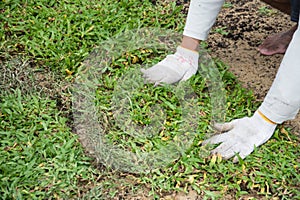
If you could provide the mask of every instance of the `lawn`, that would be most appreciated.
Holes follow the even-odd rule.
[[[153,42],[155,38],[139,34],[139,30],[159,30],[155,36],[168,31],[182,33],[186,15],[181,12],[182,7],[173,1],[162,2],[129,0],[111,1],[96,0],[52,1],[17,1],[1,0],[0,5],[0,96],[0,196],[4,199],[152,199],[168,198],[172,199],[176,194],[196,192],[199,199],[300,199],[300,151],[299,140],[287,126],[279,125],[271,139],[245,159],[235,164],[230,160],[226,161],[217,156],[211,156],[200,144],[211,131],[210,123],[214,116],[214,98],[219,95],[212,95],[211,81],[204,75],[206,71],[201,71],[184,84],[154,87],[149,84],[137,84],[143,82],[137,71],[140,66],[151,66],[166,56],[171,50],[158,46],[147,46],[146,42]],[[229,67],[217,58],[212,59],[223,89],[220,94],[225,94],[225,103],[219,106],[225,110],[225,121],[251,115],[259,105],[252,94],[241,86],[236,78],[228,71]],[[74,94],[84,95],[83,101],[88,99],[80,86],[83,80],[90,80],[91,75],[93,79],[92,92],[93,107],[82,111],[80,105],[74,111]],[[150,152],[159,152],[159,156],[144,163],[131,155],[145,155],[156,156]],[[101,68],[87,71],[91,64],[95,66],[97,58],[107,52],[108,60],[101,60]],[[103,131],[99,136],[90,129],[93,120],[98,120]],[[125,110],[127,115],[115,115],[116,112]],[[129,38],[123,33],[130,33],[136,37]],[[132,131],[127,130],[129,124],[136,129]],[[124,101],[124,96],[129,95],[129,89],[131,97]],[[126,79],[131,72],[134,78]],[[88,136],[87,140],[82,140],[82,136]],[[191,94],[186,88],[192,89]]]

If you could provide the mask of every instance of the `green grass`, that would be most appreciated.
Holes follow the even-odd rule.
[[[51,65],[52,69],[64,72],[68,70],[72,72],[76,72],[77,68],[82,60],[89,52],[94,47],[102,41],[110,37],[127,29],[150,26],[179,29],[182,29],[184,21],[177,18],[180,11],[180,7],[175,7],[174,3],[162,6],[161,4],[155,7],[148,1],[139,1],[129,0],[113,1],[83,1],[79,0],[71,1],[53,1],[42,0],[38,1],[2,1],[0,18],[1,26],[0,36],[1,44],[0,49],[4,48],[11,53],[19,52],[23,52],[35,58],[39,65]]]
[[[2,199],[39,199],[63,197],[66,198],[71,197],[77,194],[79,185],[85,183],[89,185],[94,178],[95,169],[91,168],[90,159],[85,154],[77,138],[66,124],[67,118],[60,116],[61,114],[57,108],[56,101],[36,96],[22,95],[18,90],[1,99],[0,106],[0,141],[1,145],[0,150],[0,186],[1,190],[0,195]]]
[[[100,165],[85,153],[73,129],[70,107],[66,106],[70,101],[68,89],[63,89],[71,83],[83,59],[101,42],[123,31],[140,27],[160,27],[182,32],[185,17],[174,3],[162,3],[155,6],[149,1],[126,0],[114,1],[67,1],[16,1],[2,0],[0,4],[0,69],[8,69],[0,77],[8,76],[0,82],[7,85],[1,87],[0,113],[0,196],[4,199],[109,199],[118,198],[131,199],[140,193],[156,199],[177,191],[195,190],[202,198],[213,199],[221,199],[228,195],[232,198],[247,198],[258,199],[265,198],[296,199],[300,197],[300,152],[299,139],[287,127],[279,126],[274,135],[266,144],[258,148],[243,161],[233,165],[232,160],[224,161],[218,157],[205,155],[200,144],[203,139],[203,134],[210,131],[209,125],[211,104],[205,80],[198,74],[188,82],[198,96],[197,105],[201,112],[201,119],[196,130],[197,135],[190,146],[180,158],[150,173],[136,174],[117,172]],[[158,104],[166,109],[165,130],[158,135],[144,140],[126,135],[115,126],[112,116],[111,104],[114,88],[122,75],[142,63],[154,64],[165,56],[165,52],[146,51],[141,49],[133,52],[126,52],[111,64],[99,81],[99,86],[96,93],[99,109],[109,120],[107,138],[113,143],[135,152],[149,151],[163,146],[178,134],[178,127],[180,123],[182,111],[179,107],[178,100],[168,88],[160,87],[154,88],[148,84],[141,90],[136,92],[132,101],[131,119],[140,126],[148,125],[152,119],[147,116],[151,106]],[[252,93],[242,88],[234,76],[228,72],[228,67],[220,61],[216,60],[227,94],[226,111],[226,121],[245,116],[250,116],[259,104]],[[46,94],[24,89],[24,85],[29,81],[28,76],[36,77],[39,83],[46,78],[52,86],[42,84],[37,87],[52,88]],[[10,65],[24,66],[15,62],[16,57],[21,57],[29,63],[30,73],[19,73],[18,68]],[[65,84],[56,79],[53,73],[66,79]],[[29,83],[27,87],[36,87]]]

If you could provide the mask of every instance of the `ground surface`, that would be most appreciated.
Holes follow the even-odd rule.
[[[212,55],[219,58],[230,66],[230,70],[236,75],[243,84],[244,87],[251,89],[259,101],[263,99],[271,85],[283,56],[279,54],[271,56],[264,56],[260,54],[257,48],[262,41],[268,36],[282,31],[287,30],[295,24],[289,20],[289,16],[271,8],[271,7],[258,0],[246,0],[240,1],[238,0],[226,1],[232,5],[227,8],[223,8],[217,19],[214,29],[216,31],[211,34],[208,40],[209,46]],[[300,125],[300,118],[299,115],[295,120],[286,123],[293,128],[295,133],[299,135]],[[222,29],[229,34],[225,35],[218,33],[215,33]]]
[[[278,68],[283,55],[267,56],[261,56],[257,50],[257,46],[269,35],[289,28],[292,24],[287,16],[265,7],[266,5],[256,0],[244,0],[242,1],[235,0],[226,2],[226,8],[223,8],[211,33],[208,40],[208,46],[211,51],[212,56],[220,59],[229,65],[232,72],[236,75],[246,88],[252,89],[258,101],[262,100],[270,86]],[[151,191],[151,183],[164,183],[170,179],[181,178],[184,182],[188,176],[182,175],[175,176],[170,172],[171,176],[167,179],[161,178],[157,178],[152,182],[147,182],[142,185],[140,179],[130,174],[107,171],[104,167],[100,166],[96,173],[93,166],[86,162],[82,162],[82,157],[75,159],[82,168],[84,173],[72,166],[66,169],[72,172],[71,180],[78,180],[66,190],[74,190],[78,197],[88,197],[82,199],[89,199],[89,193],[94,193],[91,199],[96,199],[97,195],[101,197],[103,190],[103,196],[114,196],[114,198],[104,198],[108,199],[154,199],[148,196]],[[57,101],[57,106],[60,112],[68,118],[72,118],[67,111],[71,109],[70,97],[68,89],[72,86],[70,82],[65,81],[59,82],[60,78],[53,74],[50,69],[46,69],[34,70],[39,63],[26,60],[12,58],[8,65],[3,65],[0,76],[0,85],[2,90],[18,85],[22,85],[21,90],[34,87],[37,90],[43,90],[52,100]],[[264,158],[268,153],[257,153],[245,165],[245,169],[238,165],[231,165],[229,161],[220,165],[220,170],[223,166],[232,178],[239,178],[230,181],[229,185],[238,184],[237,187],[250,192],[246,195],[242,195],[241,199],[250,199],[253,197],[260,199],[264,196],[258,194],[259,189],[246,187],[245,184],[241,184],[235,180],[245,178],[248,180],[260,172],[259,168],[251,163],[256,163],[257,159],[263,162],[264,168],[260,171],[265,175],[271,168],[271,172],[278,182],[283,181],[282,186],[287,182],[284,179],[287,173],[287,180],[290,176],[295,180],[296,175],[291,175],[290,171],[299,174],[296,168],[287,168],[293,165],[292,159],[277,158],[278,152],[283,151],[297,142],[286,139],[283,143],[279,143],[281,137],[266,148],[267,144],[261,147],[262,152],[266,152],[268,147],[276,148],[280,150]],[[203,199],[204,192],[200,193],[188,187],[189,194],[178,193],[171,189],[169,193],[162,192],[159,196],[163,199],[189,200]],[[192,172],[190,177],[195,177],[196,182],[201,184],[204,175],[203,171],[208,172],[208,177],[223,177],[224,172],[223,168],[219,174],[215,169],[219,169],[209,165],[208,160],[205,166],[205,170]],[[51,166],[49,168],[56,173],[56,169],[61,169],[61,167],[52,167],[53,163],[62,163],[59,156],[65,149],[76,155],[81,149],[75,151],[73,147],[62,147],[57,150],[55,145],[51,142],[48,149],[55,148],[53,152],[57,152],[58,156],[52,158],[50,153]],[[60,181],[58,176],[54,176],[55,181],[48,185],[46,190],[51,187],[54,192],[47,192],[52,194],[60,190],[65,194],[65,182],[60,182],[66,179],[62,176]],[[288,123],[293,129],[292,133],[299,133],[300,122],[299,118]],[[40,117],[38,112],[36,119],[39,129],[46,132],[43,122],[44,118]],[[235,188],[226,193],[226,196],[222,196],[222,199],[235,199]],[[12,147],[5,148],[3,153],[16,147],[16,154],[19,155],[18,146],[15,140],[12,140]],[[189,0],[178,0],[177,3],[186,5],[182,11],[186,14]],[[287,181],[288,190],[296,189],[291,187],[299,187],[294,183]],[[35,76],[34,82],[31,82],[26,79],[27,76]],[[60,132],[66,132],[71,134],[71,130],[64,128]],[[282,160],[289,164],[286,169],[282,165]],[[260,187],[264,190],[267,179],[261,179],[265,182]],[[284,188],[279,188],[280,194],[285,193]],[[169,23],[164,18],[159,23]],[[53,112],[59,112],[50,110],[50,117],[54,116]],[[46,21],[52,22],[53,19],[46,17]],[[174,0],[159,0],[166,2],[174,2]],[[42,190],[40,185],[33,190]],[[272,185],[277,187],[277,183],[270,181]],[[23,117],[27,123],[27,115],[24,114]],[[55,125],[52,132],[57,133],[56,127]],[[70,138],[68,134],[61,139]],[[42,135],[41,144],[45,143]],[[20,181],[16,184],[23,184],[24,181]],[[79,19],[77,24],[83,24]],[[17,174],[15,177],[17,179],[21,176]],[[37,169],[45,164],[41,163]],[[43,47],[42,50],[48,49],[48,47]],[[48,176],[49,173],[40,173]],[[5,115],[0,112],[0,117]],[[24,177],[29,181],[34,180]],[[29,129],[33,129],[29,123]],[[225,184],[221,180],[220,185]],[[64,161],[69,164],[75,163]],[[3,67],[5,66],[11,66],[11,68]],[[299,162],[297,157],[295,163]],[[44,13],[49,13],[47,9]],[[16,44],[16,48],[21,46]],[[0,65],[2,58],[0,55]],[[10,81],[10,79],[15,80],[15,82]],[[31,114],[31,109],[27,112]],[[72,127],[72,123],[67,125]],[[267,184],[266,189],[270,188]],[[95,34],[100,31],[94,31]],[[7,85],[8,82],[13,85]],[[55,45],[53,49],[57,49]],[[2,62],[6,62],[4,58]],[[274,193],[277,193],[274,188]]]

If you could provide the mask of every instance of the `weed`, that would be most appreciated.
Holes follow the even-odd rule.
[[[275,13],[276,12],[272,9],[271,9],[267,6],[263,6],[259,8],[258,12],[262,15],[271,15]]]
[[[228,2],[226,2],[223,4],[223,8],[231,8],[233,6],[232,3]]]
[[[222,35],[228,35],[228,32],[226,31],[226,27],[221,27],[219,28],[215,28],[212,32],[218,33]]]

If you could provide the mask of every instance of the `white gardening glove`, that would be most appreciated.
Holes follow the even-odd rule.
[[[252,152],[253,152],[254,148],[259,146],[266,142],[272,136],[277,125],[264,116],[260,111],[256,111],[252,117],[246,117],[239,119],[234,120],[228,123],[220,124],[216,124],[215,127],[218,131],[222,132],[222,134],[216,135],[204,141],[204,144],[217,144],[221,143],[218,147],[212,150],[212,154],[219,154],[225,159],[229,159],[235,155],[233,162],[237,162],[239,157],[235,156],[237,152],[242,159],[243,159],[247,156]]]
[[[141,71],[145,80],[156,85],[163,83],[171,84],[180,81],[184,81],[189,79],[193,75],[197,72],[198,68],[198,62],[199,56],[198,52],[194,51],[178,46],[175,54],[169,55],[163,60],[149,69],[141,69]]]

